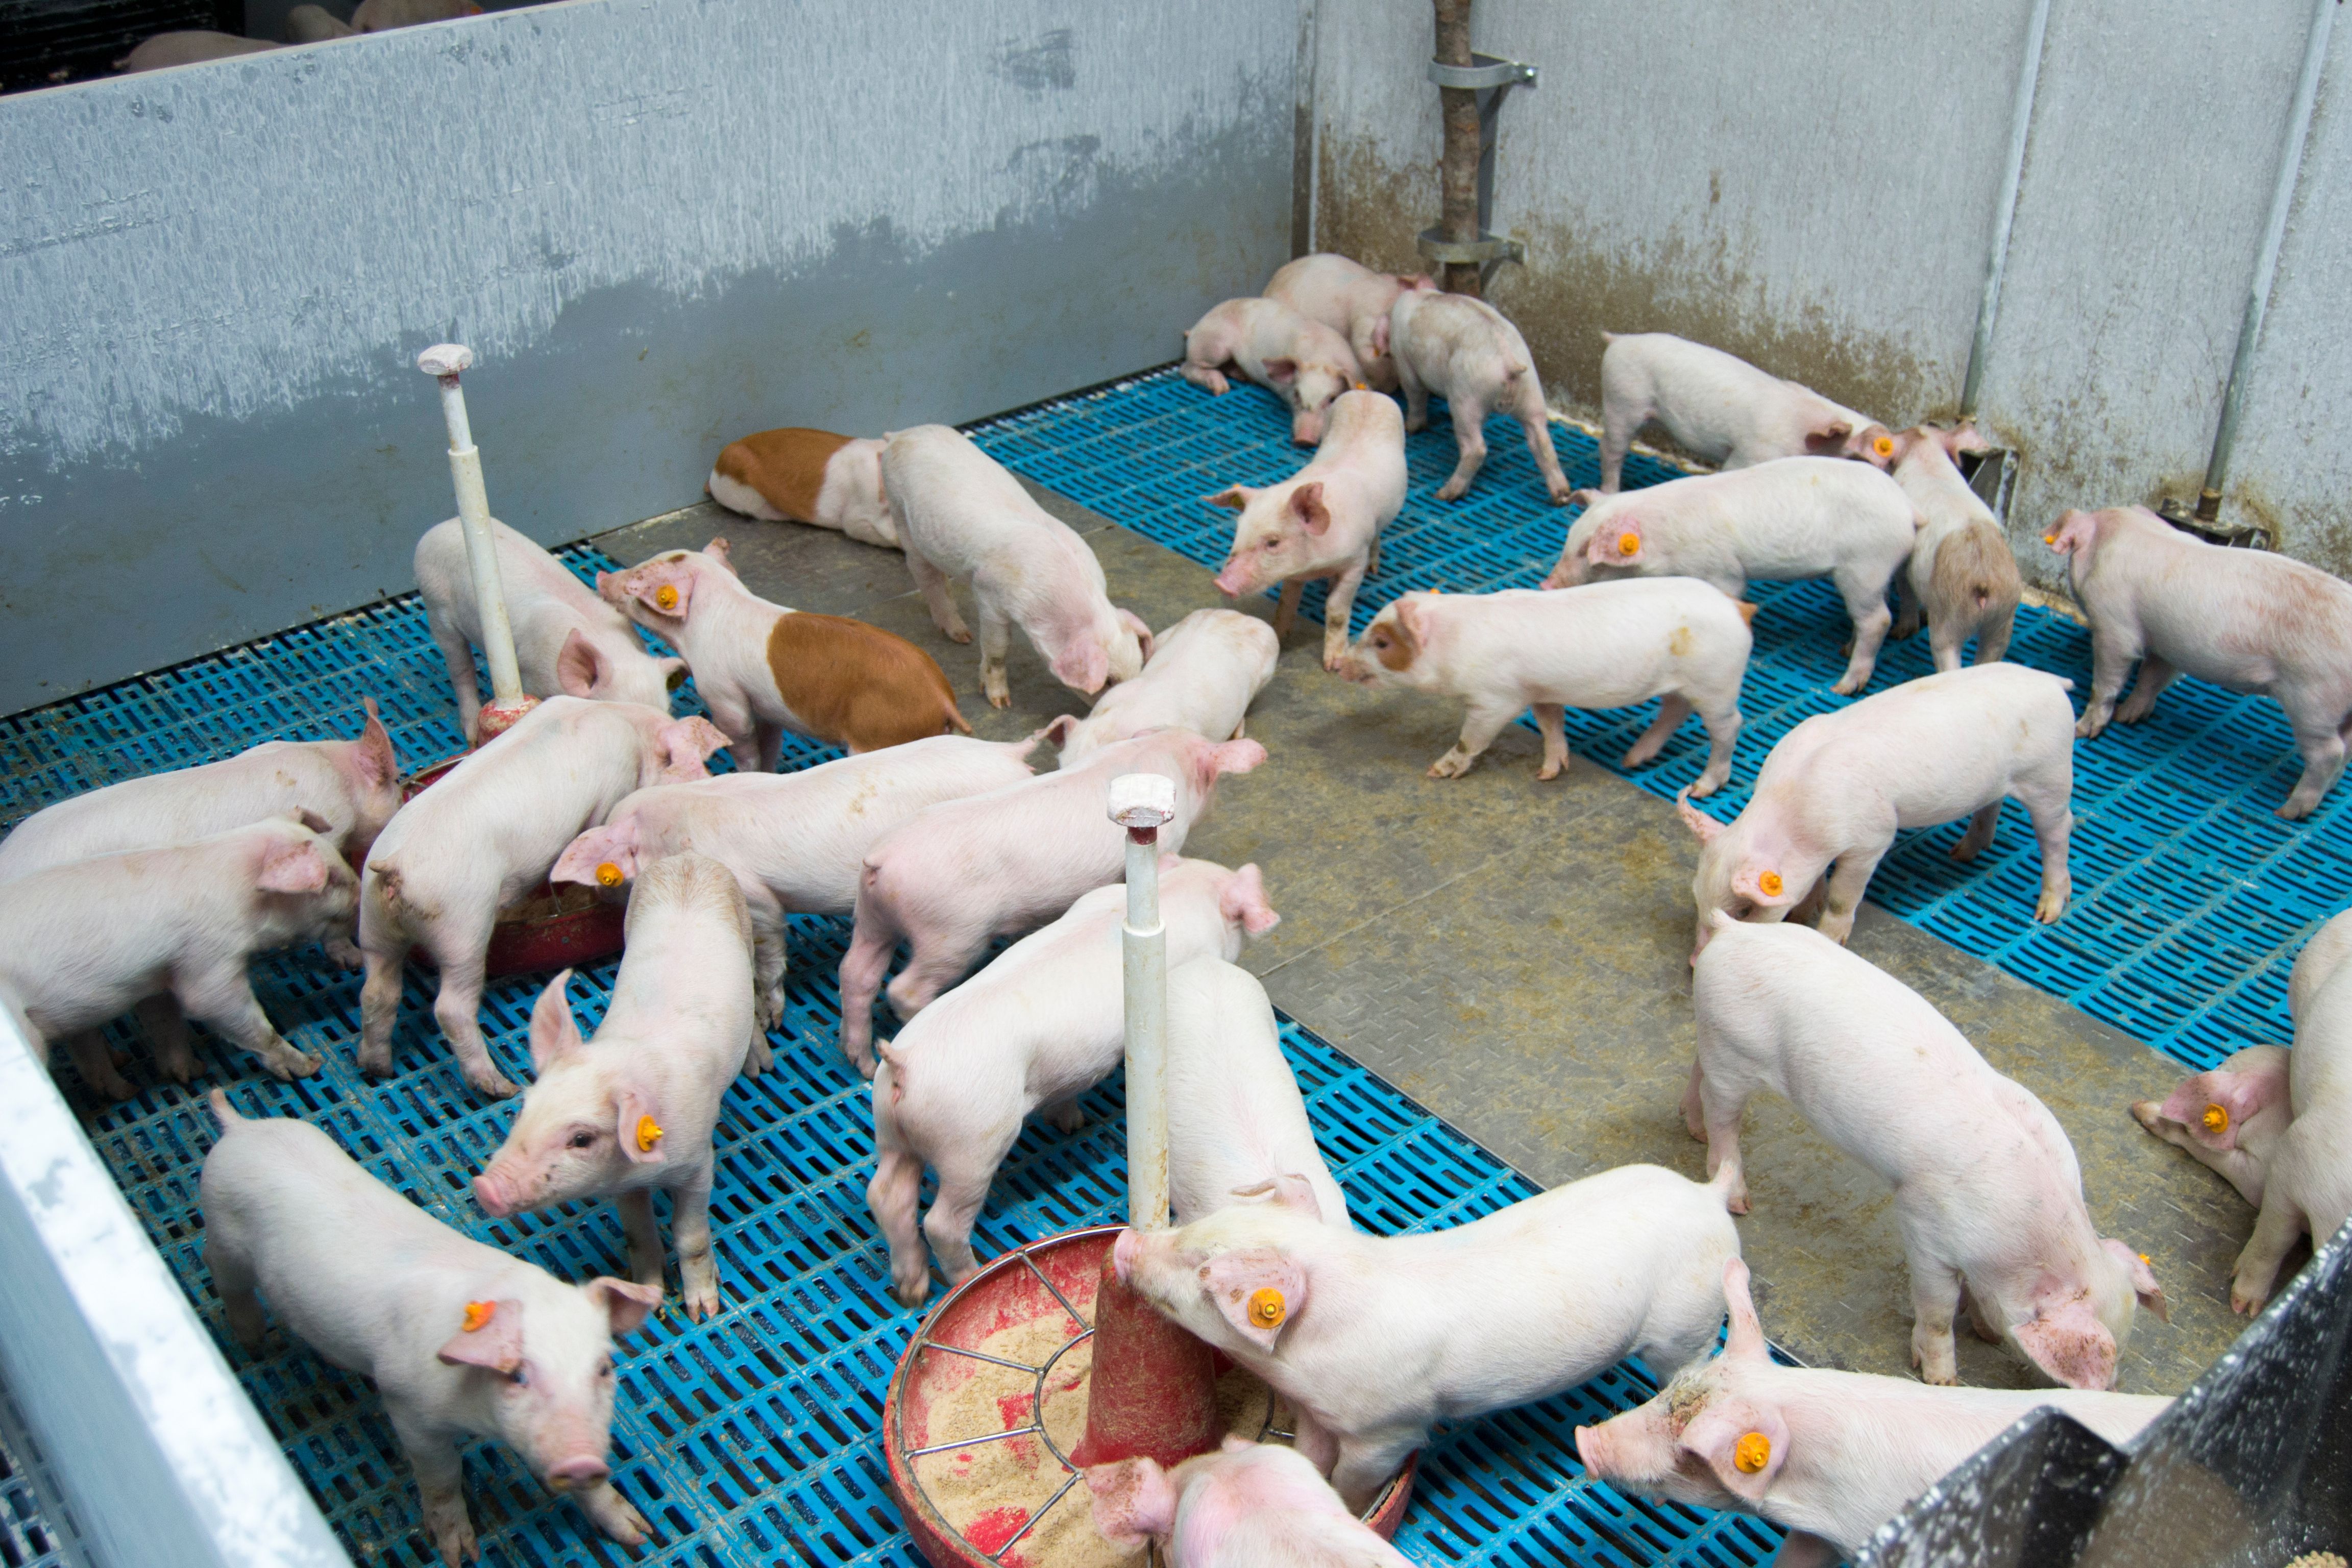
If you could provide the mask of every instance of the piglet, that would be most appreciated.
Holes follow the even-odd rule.
[[[1434,286],[1429,279],[1377,273],[1344,256],[1321,252],[1294,259],[1276,270],[1265,289],[1265,296],[1339,333],[1346,340],[1370,389],[1393,393],[1399,384],[1394,363],[1379,336],[1397,297],[1408,289]]]
[[[1220,396],[1230,388],[1222,367],[1232,364],[1241,376],[1275,393],[1292,412],[1292,441],[1305,447],[1318,445],[1324,437],[1326,408],[1347,389],[1364,385],[1363,373],[1346,335],[1287,305],[1270,299],[1246,298],[1229,300],[1213,309],[1186,331],[1183,378]]]
[[[2066,511],[2044,543],[2070,558],[2071,583],[2093,628],[2094,688],[2076,733],[2095,738],[2112,718],[2127,724],[2144,719],[2166,686],[2183,673],[2233,691],[2268,696],[2284,709],[2305,763],[2303,774],[2275,815],[2291,821],[2307,816],[2334,785],[2346,765],[2345,730],[2352,725],[2352,584],[2283,554],[2212,545],[2173,528],[2145,507]],[[2116,700],[2135,659],[2141,665],[2130,696],[2118,709]]]
[[[499,566],[524,692],[539,699],[561,695],[635,703],[667,711],[669,693],[685,680],[688,667],[681,658],[652,657],[621,613],[604,602],[550,553],[519,531],[493,521]],[[475,736],[480,700],[471,648],[482,638],[460,522],[453,518],[425,531],[415,550],[414,566],[433,639],[443,653],[467,736]]]
[[[785,774],[734,773],[679,784],[660,784],[631,795],[565,847],[551,873],[551,882],[612,889],[626,887],[645,865],[690,851],[710,857],[731,871],[747,903],[753,938],[755,1005],[761,1028],[776,1027],[782,1020],[788,913],[845,915],[853,912],[863,858],[880,837],[930,805],[999,789],[1032,776],[1024,758],[1040,736],[992,743],[959,736],[933,737]]]
[[[1970,861],[1992,844],[2002,799],[2014,795],[2029,811],[2043,861],[2035,919],[2051,923],[2063,917],[2072,887],[2068,866],[2073,744],[2068,679],[2005,662],[1924,677],[1834,711],[1804,720],[1779,742],[1764,761],[1748,804],[1727,827],[1677,798],[1681,816],[1703,846],[1693,883],[1697,921],[1695,953],[1706,947],[1717,911],[1743,921],[1782,921],[1824,880],[1819,931],[1839,942],[1846,940],[1874,869],[1900,830],[1971,818],[1969,828],[1950,852],[1955,860]]]
[[[1620,762],[1628,769],[1647,763],[1695,708],[1704,718],[1711,746],[1707,765],[1689,793],[1710,795],[1727,778],[1741,720],[1738,702],[1750,649],[1752,608],[1691,579],[1667,578],[1602,583],[1554,592],[1510,590],[1477,595],[1413,593],[1384,605],[1339,668],[1343,677],[1361,684],[1397,686],[1465,698],[1469,705],[1460,737],[1427,771],[1433,779],[1465,774],[1505,727],[1532,705],[1545,746],[1538,779],[1554,779],[1568,763],[1563,708],[1615,708],[1662,696],[1657,717]]]
[[[576,1286],[456,1231],[362,1169],[321,1130],[296,1119],[244,1119],[216,1089],[210,1099],[223,1131],[204,1162],[200,1181],[205,1260],[234,1337],[248,1354],[259,1354],[265,1334],[264,1297],[286,1331],[331,1364],[373,1379],[419,1484],[425,1527],[447,1568],[476,1555],[476,1534],[463,1496],[459,1441],[475,1436],[503,1440],[549,1488],[572,1496],[604,1534],[627,1547],[645,1543],[652,1528],[613,1486],[607,1453],[615,1385],[612,1338],[636,1331],[660,1300],[660,1289],[603,1276]]]
[[[1955,466],[1958,456],[1991,449],[1970,424],[1948,430],[1921,426],[1895,438],[1898,455],[1892,472],[1923,520],[1908,564],[1899,580],[1902,607],[1893,635],[1900,640],[1915,634],[1924,607],[1937,669],[1946,671],[1960,668],[1962,646],[1972,637],[1978,639],[1977,663],[1998,661],[2007,650],[2022,590],[2021,574],[1999,521]]]
[[[1097,1531],[1115,1544],[1136,1551],[1152,1543],[1167,1568],[1411,1568],[1410,1561],[1349,1510],[1311,1462],[1295,1448],[1228,1436],[1218,1452],[1199,1455],[1166,1470],[1148,1456],[1086,1469]]]
[[[1043,1108],[1066,1131],[1078,1125],[1077,1098],[1120,1066],[1125,1037],[1121,944],[1127,889],[1116,884],[1083,895],[1057,920],[1028,936],[911,1020],[895,1041],[884,1042],[872,1091],[877,1166],[866,1200],[890,1246],[894,1295],[905,1305],[919,1306],[930,1290],[925,1239],[952,1285],[977,1271],[970,1232],[994,1175],[1030,1113]],[[1277,922],[1255,865],[1239,869],[1164,856],[1160,907],[1171,968],[1196,957],[1237,957],[1245,933],[1258,935]],[[925,1168],[938,1171],[938,1194],[918,1234],[915,1213]]]
[[[1271,681],[1280,653],[1280,638],[1266,622],[1234,610],[1201,608],[1153,638],[1153,651],[1139,677],[1107,689],[1084,720],[1057,721],[1061,766],[1071,767],[1108,745],[1155,728],[1172,727],[1215,738],[1240,737],[1250,701]]]
[[[1328,436],[1315,458],[1293,478],[1262,489],[1237,485],[1207,499],[1209,504],[1238,510],[1233,547],[1214,581],[1220,592],[1236,597],[1282,584],[1274,626],[1278,638],[1289,636],[1306,583],[1328,578],[1323,658],[1326,668],[1336,669],[1347,646],[1354,595],[1377,560],[1379,531],[1402,510],[1407,484],[1403,425],[1392,399],[1371,392],[1349,392],[1333,405]]]
[[[1108,785],[1118,774],[1158,772],[1177,783],[1176,817],[1160,831],[1162,849],[1179,854],[1190,827],[1206,811],[1220,774],[1248,772],[1265,760],[1265,747],[1248,740],[1214,743],[1187,731],[1161,730],[1104,748],[1083,764],[982,795],[932,805],[879,839],[865,858],[858,886],[854,932],[839,969],[843,1048],[862,1074],[872,1077],[871,1010],[894,952],[902,938],[910,949],[907,967],[888,986],[889,1001],[901,1019],[909,1019],[965,973],[992,937],[1029,931],[1065,913],[1080,896],[1123,877],[1125,833],[1105,815]]]
[[[755,596],[740,581],[731,565],[727,540],[714,537],[702,552],[669,551],[623,573],[597,574],[600,596],[685,655],[713,720],[734,742],[731,753],[739,769],[774,772],[785,730],[860,753],[953,731],[970,733],[947,678],[931,656],[901,637],[856,619],[795,611]]]
[[[1677,479],[1613,497],[1580,490],[1570,500],[1586,508],[1568,533],[1560,561],[1543,585],[1552,589],[1627,575],[1696,577],[1738,598],[1748,581],[1830,577],[1843,599],[1854,630],[1849,666],[1832,689],[1844,696],[1864,689],[1893,619],[1885,601],[1889,583],[1913,550],[1919,518],[1900,484],[1868,466],[1837,459],[1800,458],[1780,459],[1731,472]]]
[[[708,494],[729,510],[762,521],[790,521],[835,530],[854,540],[885,548],[899,548],[896,526],[883,495],[880,457],[886,442],[877,438],[854,438],[815,429],[788,427],[758,432],[731,443],[720,452],[705,487]]]
[[[625,921],[626,950],[594,1040],[583,1040],[568,1004],[569,968],[545,986],[532,1011],[530,1038],[535,1078],[500,1147],[472,1186],[484,1212],[498,1218],[588,1197],[610,1196],[620,1213],[636,1282],[661,1290],[663,1255],[652,1203],[656,1191],[670,1196],[686,1311],[698,1321],[720,1310],[718,1272],[709,1236],[709,1205],[714,1173],[712,1135],[723,1095],[737,1076],[756,1077],[771,1065],[771,1049],[754,1027],[749,915],[732,873],[714,860],[689,852],[656,860],[635,879]]]
[[[2234,1055],[2221,1071],[2190,1079],[2158,1110],[2163,1121],[2189,1131],[2190,1152],[2231,1180],[2261,1210],[2254,1231],[2236,1259],[2231,1300],[2233,1310],[2252,1314],[2269,1299],[2286,1256],[2306,1232],[2316,1248],[2336,1236],[2352,1214],[2352,912],[2335,917],[2314,936],[2297,959],[2290,979],[2290,1006],[2296,1030],[2292,1052],[2262,1047]],[[2168,1132],[2134,1107],[2143,1124],[2179,1143],[2184,1139]]]
[[[1617,334],[1604,331],[1601,374],[1603,414],[1600,457],[1602,494],[1618,493],[1623,458],[1641,426],[1654,418],[1689,455],[1728,470],[1782,458],[1808,456],[1858,459],[1883,469],[1894,464],[1899,443],[1887,426],[1791,381],[1781,380],[1722,351],[1664,333]]]
[[[1915,1318],[1911,1359],[1927,1383],[1957,1382],[1954,1321],[1965,1300],[1979,1335],[2007,1346],[2053,1380],[2078,1388],[2111,1389],[2137,1304],[2167,1317],[2165,1300],[2145,1259],[2120,1241],[2098,1237],[2084,1196],[2077,1159],[2060,1123],[2030,1090],[1998,1073],[1926,999],[1858,956],[1801,926],[1742,924],[1717,911],[1712,940],[1696,962],[1693,984],[1698,1051],[1682,1108],[1688,1131],[1707,1143],[1709,1173],[1727,1183],[1734,1213],[1748,1209],[1738,1142],[1742,1112],[1756,1090],[1769,1088],[1790,1100],[1815,1132],[1890,1184],[1910,1268]]]
[[[317,817],[270,817],[185,844],[97,856],[16,878],[0,897],[0,994],[14,1000],[40,1041],[64,1041],[84,1080],[95,1091],[119,1100],[134,1092],[109,1058],[100,1026],[136,1005],[163,1072],[183,1084],[193,1079],[196,1065],[184,1019],[193,1017],[258,1058],[280,1079],[310,1076],[321,1064],[278,1036],[253,994],[247,973],[251,955],[296,943],[341,936],[350,930],[358,880]]]
[[[87,858],[184,843],[269,817],[306,813],[324,825],[319,829],[345,857],[358,862],[401,803],[398,759],[372,698],[366,698],[364,728],[355,741],[262,742],[224,761],[140,777],[93,790],[47,807],[19,823],[0,844],[0,883]]]
[[[912,575],[940,630],[959,644],[972,640],[950,592],[950,577],[969,577],[979,619],[982,687],[992,707],[1011,706],[1005,659],[1011,627],[1018,626],[1061,682],[1087,695],[1138,674],[1151,650],[1150,632],[1137,616],[1110,605],[1101,564],[1083,538],[1037,503],[1013,475],[950,426],[932,425],[890,434],[881,460],[887,495]]]
[[[440,972],[435,1015],[471,1085],[482,1094],[503,1097],[515,1089],[489,1058],[478,1017],[489,942],[499,912],[540,885],[568,844],[634,790],[705,777],[704,760],[727,743],[727,738],[699,717],[678,720],[640,704],[551,697],[415,798],[385,827],[366,861],[360,898],[359,942],[366,962],[358,1064],[379,1078],[391,1072],[391,1042],[409,949],[421,945]]]
[[[2056,1408],[2117,1446],[2127,1444],[2170,1405],[2170,1399],[2070,1389],[2028,1391],[1926,1388],[1897,1378],[1780,1365],[1772,1359],[1749,1295],[1748,1266],[1735,1258],[1723,1269],[1730,1327],[1723,1352],[1701,1365],[1686,1368],[1647,1404],[1573,1434],[1579,1458],[1591,1476],[1622,1491],[1706,1508],[1759,1515],[1792,1532],[1774,1560],[1776,1568],[1822,1568],[1857,1556],[1874,1531],[1909,1502],[2023,1416],[2041,1407]]]
[[[1460,454],[1456,468],[1435,494],[1440,500],[1455,500],[1467,492],[1486,458],[1484,423],[1488,413],[1506,413],[1519,422],[1550,500],[1556,504],[1567,501],[1572,489],[1559,465],[1549,434],[1549,415],[1533,358],[1517,329],[1491,306],[1469,296],[1440,292],[1426,282],[1401,292],[1391,306],[1387,330],[1375,329],[1375,348],[1391,353],[1407,402],[1406,430],[1418,431],[1426,424],[1428,394],[1433,392],[1446,399]]]
[[[1565,1184],[1453,1230],[1381,1238],[1324,1224],[1303,1184],[1285,1184],[1272,1201],[1226,1207],[1175,1230],[1121,1232],[1113,1251],[1116,1272],[1160,1312],[1286,1394],[1298,1414],[1298,1443],[1353,1510],[1361,1509],[1440,1419],[1457,1419],[1546,1397],[1577,1384],[1636,1351],[1663,1373],[1700,1358],[1712,1345],[1722,1313],[1722,1266],[1739,1252],[1722,1184],[1703,1187],[1660,1167],[1632,1164]]]
[[[1278,1024],[1262,983],[1224,956],[1202,956],[1170,967],[1168,982],[1167,1100],[1170,1199],[1178,1224],[1189,1223],[1240,1201],[1302,1188],[1326,1223],[1344,1229],[1350,1224],[1347,1199],[1321,1157],[1297,1083],[1280,1048]]]

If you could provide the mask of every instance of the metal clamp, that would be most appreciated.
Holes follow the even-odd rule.
[[[1473,53],[1474,65],[1466,67],[1454,66],[1432,60],[1427,68],[1428,80],[1442,88],[1474,89],[1500,89],[1517,85],[1536,86],[1538,79],[1538,67],[1487,55]]]
[[[1420,255],[1432,265],[1473,264],[1487,268],[1505,260],[1524,261],[1523,247],[1518,241],[1485,232],[1475,242],[1459,242],[1444,238],[1442,228],[1434,226],[1421,231],[1416,241]]]

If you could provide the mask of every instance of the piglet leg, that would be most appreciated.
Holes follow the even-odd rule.
[[[2307,1227],[2307,1220],[2299,1204],[2287,1194],[2275,1172],[2267,1185],[2255,1230],[2241,1253],[2235,1266],[2231,1294],[2231,1310],[2251,1315],[2258,1311],[2268,1299],[2285,1258]]]
[[[1002,607],[985,595],[978,597],[977,610],[980,621],[981,677],[985,698],[993,708],[1005,709],[1011,706],[1007,657],[1009,651],[1011,623]]]
[[[2154,653],[2143,656],[2134,686],[2129,695],[2114,712],[2115,721],[2126,724],[2136,724],[2147,716],[2159,695],[2178,676],[2178,670]]]
[[[1428,776],[1434,779],[1458,778],[1465,774],[1519,710],[1515,694],[1496,701],[1474,702],[1467,710],[1457,742],[1427,769]],[[1547,757],[1549,761],[1549,744],[1547,738]]]
[[[2298,820],[2310,815],[2339,779],[2346,766],[2346,743],[2339,727],[2346,716],[2339,711],[2316,710],[2306,701],[2289,706],[2288,716],[2294,728],[2305,768],[2294,791],[2275,814],[2284,820]],[[2144,662],[2142,682],[2147,679]]]
[[[905,552],[910,574],[922,595],[935,625],[953,642],[969,643],[972,637],[956,606],[946,573],[909,547]]]
[[[93,1028],[75,1033],[65,1039],[65,1047],[79,1076],[92,1091],[115,1101],[129,1099],[137,1091],[116,1067],[101,1030]]]
[[[1548,781],[1557,777],[1567,765],[1570,755],[1565,738],[1563,705],[1557,703],[1536,703],[1532,710],[1543,743],[1543,755],[1538,776],[1539,780]]]
[[[1817,928],[1821,933],[1843,944],[1849,939],[1858,909],[1886,846],[1882,845],[1874,850],[1853,849],[1840,856],[1826,882],[1827,892]]]
[[[507,1098],[516,1093],[516,1086],[498,1069],[491,1058],[478,1020],[490,932],[486,927],[478,933],[467,932],[456,943],[439,943],[440,983],[434,1007],[435,1017],[453,1047],[467,1082],[477,1092],[490,1098]]]
[[[929,1294],[929,1256],[917,1217],[923,1166],[922,1159],[903,1148],[887,1146],[892,1141],[877,1131],[877,1142],[887,1145],[880,1150],[876,1174],[869,1183],[866,1195],[869,1208],[888,1243],[893,1295],[903,1306],[919,1306]]]
[[[186,1021],[174,998],[166,994],[144,998],[133,1009],[160,1068],[175,1081],[184,1085],[194,1079],[197,1066]]]
[[[1481,468],[1487,453],[1483,432],[1485,410],[1481,403],[1458,390],[1448,402],[1459,454],[1456,468],[1436,493],[1439,500],[1455,500],[1466,493]]]
[[[283,1039],[272,1026],[251,990],[242,954],[214,973],[174,977],[175,995],[183,1011],[257,1056],[273,1075],[283,1080],[311,1076],[321,1067],[321,1058],[300,1052]]]
[[[258,1355],[263,1346],[267,1324],[257,1293],[257,1275],[245,1250],[228,1238],[224,1228],[206,1232],[204,1256],[224,1309],[231,1336],[248,1355]]]
[[[698,1321],[719,1314],[722,1305],[709,1217],[711,1173],[706,1167],[687,1187],[673,1190],[672,1229],[679,1257],[682,1300],[688,1317]]]
[[[1365,563],[1360,562],[1333,579],[1327,595],[1323,659],[1324,668],[1331,672],[1339,669],[1347,653],[1354,598],[1365,576]]]
[[[1837,584],[1845,600],[1853,628],[1852,655],[1846,673],[1832,689],[1839,695],[1856,695],[1865,689],[1874,671],[1875,658],[1894,620],[1885,602],[1885,584],[1839,574]]]
[[[461,1461],[457,1448],[448,1434],[420,1425],[404,1410],[390,1410],[394,1428],[418,1482],[425,1528],[446,1568],[458,1568],[477,1555],[477,1539],[463,1495]]]
[[[1703,798],[1712,795],[1727,781],[1735,748],[1743,722],[1742,716],[1737,705],[1708,710],[1702,708],[1701,716],[1710,742],[1709,761],[1690,791],[1694,798]]]
[[[637,1283],[661,1289],[664,1285],[664,1251],[649,1189],[633,1189],[614,1194],[614,1203],[621,1219],[627,1250],[631,1278]]]
[[[1954,1385],[1958,1382],[1954,1329],[1959,1304],[1960,1282],[1957,1275],[1935,1258],[1915,1255],[1909,1259],[1915,1317],[1911,1359],[1926,1384]]]
[[[1692,710],[1690,702],[1682,693],[1669,692],[1661,699],[1659,710],[1653,721],[1621,760],[1621,766],[1630,768],[1644,765],[1656,756],[1666,742]],[[1694,795],[1702,793],[1695,789]]]
[[[1296,626],[1298,609],[1305,584],[1304,580],[1293,579],[1282,583],[1273,626],[1278,638],[1286,639]]]
[[[2095,738],[2104,731],[2114,712],[2116,699],[2134,663],[2139,659],[2142,649],[2136,627],[2127,634],[2112,629],[2103,633],[2095,628],[2093,635],[2094,676],[2092,691],[2075,728],[2077,737]]]
[[[404,986],[404,958],[398,952],[389,955],[373,951],[365,953],[366,973],[362,991],[362,1032],[356,1056],[357,1065],[365,1075],[376,1078],[387,1077],[392,1070],[391,1038]]]

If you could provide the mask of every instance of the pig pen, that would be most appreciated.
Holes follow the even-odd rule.
[[[1225,787],[1188,852],[1263,868],[1284,924],[1244,953],[1285,1015],[1283,1037],[1329,1163],[1371,1230],[1455,1225],[1549,1184],[1636,1159],[1701,1171],[1675,1109],[1690,1058],[1688,879],[1696,848],[1667,802],[1704,757],[1695,720],[1651,768],[1622,777],[1608,765],[1646,722],[1647,709],[1569,716],[1574,767],[1538,784],[1532,730],[1509,732],[1465,780],[1422,776],[1460,722],[1450,701],[1360,691],[1318,668],[1316,628],[1302,625],[1247,723],[1272,762]],[[2021,812],[1973,867],[1945,858],[1960,825],[1907,835],[1881,867],[1855,946],[1937,1002],[1995,1063],[2044,1096],[2075,1141],[2100,1227],[2148,1252],[2175,1307],[2169,1327],[2144,1318],[2123,1358],[2123,1389],[2176,1394],[2229,1347],[2228,1267],[2253,1216],[2213,1174],[2138,1130],[2125,1107],[2249,1041],[2286,1040],[2286,969],[2352,871],[2345,794],[2297,826],[2268,816],[2294,779],[2292,743],[2275,710],[2183,680],[2147,721],[2077,749],[2074,905],[2054,928],[2031,922],[2037,863]],[[862,1201],[872,1152],[864,1088],[834,1046],[844,921],[796,919],[780,1071],[729,1093],[712,1215],[728,1310],[700,1326],[667,1313],[625,1345],[614,1426],[614,1480],[656,1526],[657,1545],[625,1557],[489,1444],[467,1450],[468,1488],[488,1563],[915,1563],[884,1483],[880,1391],[919,1319],[888,1300],[886,1251]],[[373,692],[410,769],[457,748],[446,679],[412,595],[0,721],[0,819],[114,779],[226,755],[263,738],[349,733]],[[971,434],[1089,539],[1117,598],[1160,626],[1207,603],[1231,521],[1201,497],[1296,470],[1286,416],[1254,390],[1213,399],[1165,371],[981,424]],[[475,1099],[431,1026],[425,976],[411,973],[389,1080],[370,1083],[352,1065],[359,984],[311,952],[257,965],[257,990],[290,1040],[327,1058],[318,1078],[280,1085],[215,1047],[204,1063],[248,1114],[301,1114],[436,1216],[572,1278],[616,1267],[619,1224],[601,1205],[492,1222],[466,1191],[514,1109]],[[212,1133],[200,1097],[153,1077],[143,1046],[132,1047],[137,1099],[110,1107],[72,1088],[93,1143],[343,1545],[357,1561],[427,1564],[414,1487],[373,1391],[278,1336],[258,1362],[230,1346],[204,1269],[193,1176]],[[1629,1500],[1583,1477],[1568,1434],[1654,1391],[1631,1363],[1556,1400],[1439,1432],[1399,1542],[1417,1562],[1752,1564],[1769,1559],[1777,1533],[1754,1521]],[[1906,1373],[1908,1297],[1885,1192],[1773,1102],[1750,1112],[1755,1214],[1740,1225],[1769,1331],[1801,1362]],[[1442,419],[1408,442],[1412,493],[1357,604],[1358,627],[1397,592],[1533,585],[1554,562],[1571,515],[1547,505],[1515,426],[1493,422],[1487,468],[1461,504],[1431,500],[1454,453]],[[747,521],[706,503],[599,536],[564,557],[583,574],[726,533],[751,588],[804,609],[861,616],[928,647],[970,696],[974,656],[935,633],[898,556],[809,528]],[[1026,1131],[980,1220],[982,1250],[1118,1216],[1125,1190],[1118,1080],[1089,1095],[1084,1131]],[[1775,738],[1830,707],[1844,618],[1824,584],[1757,585],[1761,609],[1732,783],[1706,807],[1728,820]],[[1022,645],[1012,652],[1014,710],[965,706],[982,735],[1007,739],[1076,706]],[[2028,608],[2011,657],[2080,679],[2088,637],[2060,616]],[[544,975],[492,983],[483,1023],[503,1068],[523,1067],[529,1008]],[[2015,1384],[2024,1369],[1969,1341],[1963,1381]],[[1925,637],[1890,647],[1873,689],[1927,672]],[[17,1563],[56,1561],[42,1522],[19,1502]],[[600,1020],[614,963],[573,987],[583,1028]],[[1595,480],[1591,443],[1560,427],[1561,458],[1577,483]],[[1674,471],[1636,457],[1629,486]],[[787,767],[833,754],[801,744]]]

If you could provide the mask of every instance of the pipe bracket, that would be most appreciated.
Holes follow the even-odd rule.
[[[1473,64],[1465,68],[1432,60],[1427,67],[1427,79],[1443,89],[1502,89],[1519,85],[1537,86],[1538,67],[1487,55],[1473,53]]]

